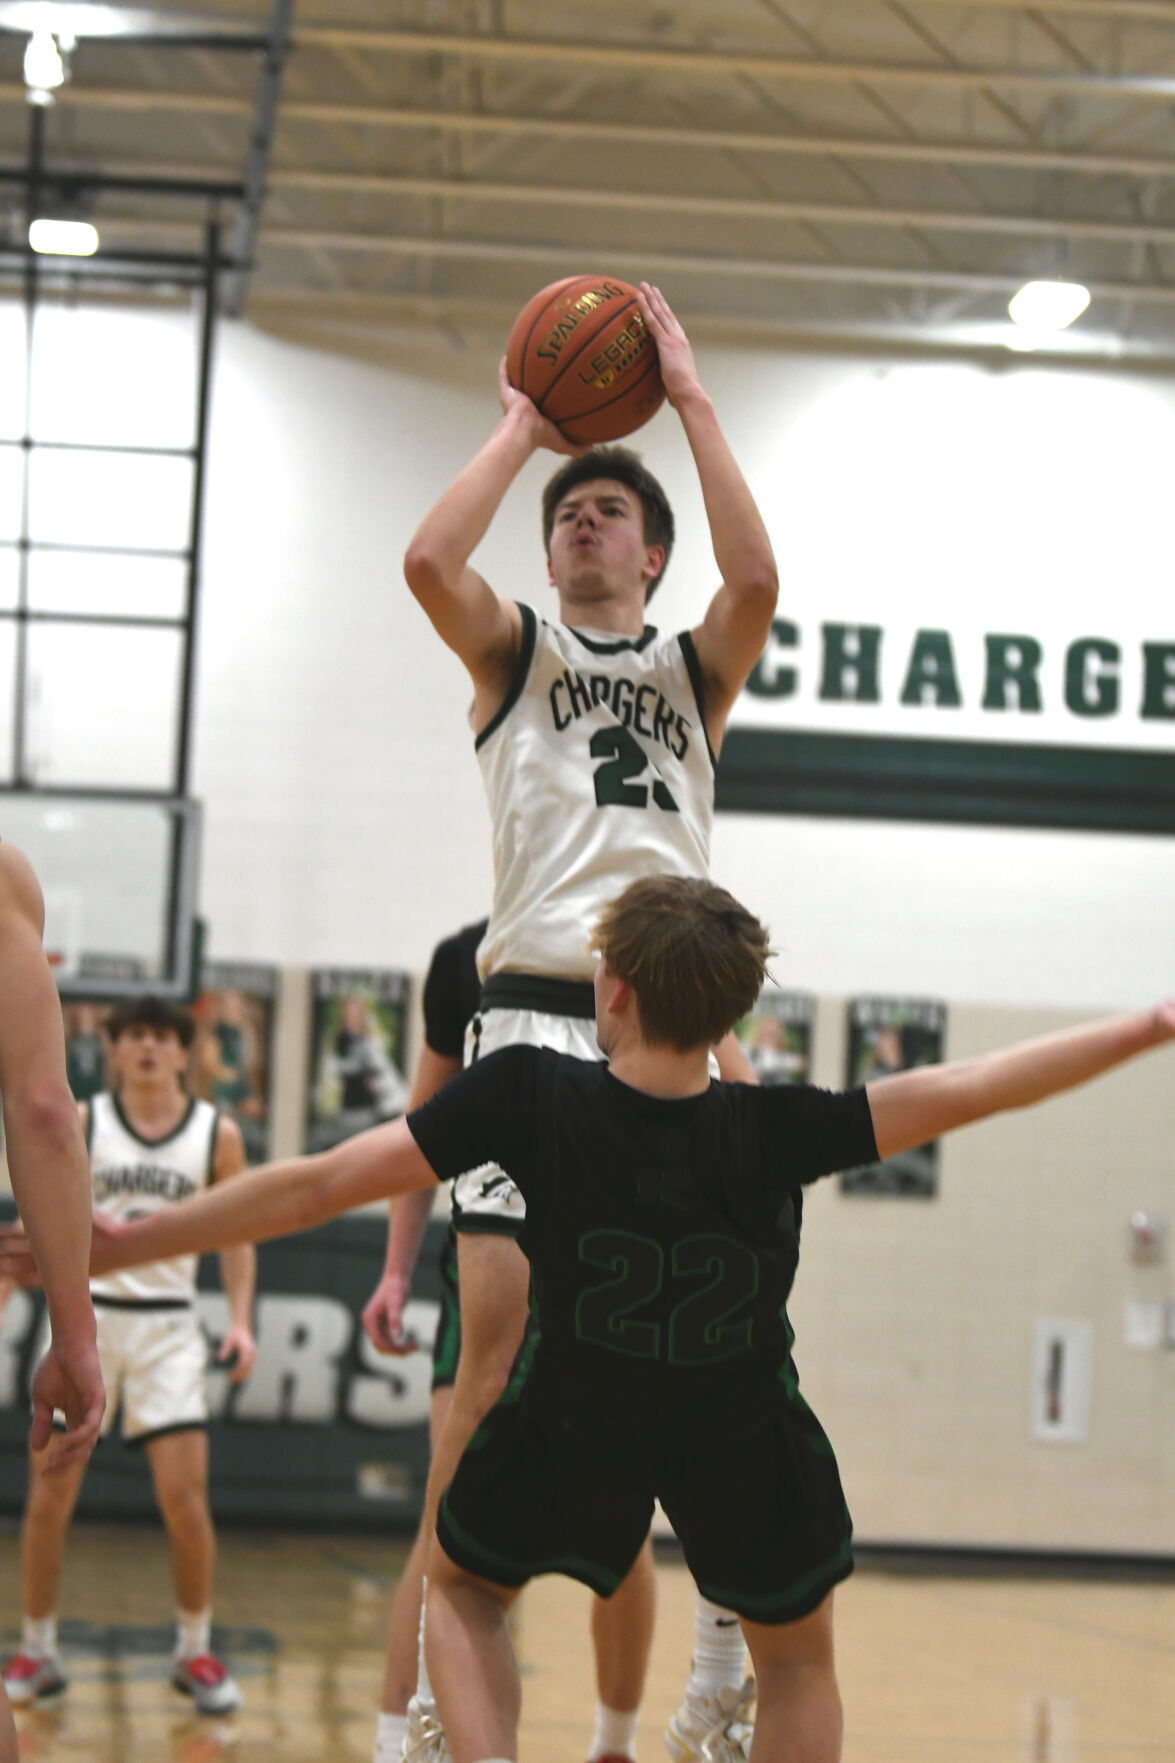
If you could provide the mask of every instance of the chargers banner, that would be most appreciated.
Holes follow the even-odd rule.
[[[1051,629],[974,629],[823,620],[810,627],[780,617],[731,719],[718,772],[719,809],[1158,832],[1175,830],[1175,641],[1055,620]]]
[[[247,1383],[234,1389],[211,1360],[229,1316],[212,1255],[201,1261],[199,1311],[210,1341],[210,1498],[216,1519],[330,1524],[418,1518],[427,1475],[431,1344],[439,1312],[436,1260],[448,1221],[431,1222],[406,1323],[422,1350],[401,1358],[374,1352],[359,1317],[382,1271],[387,1232],[386,1215],[360,1213],[300,1235],[259,1246],[255,1322],[259,1359]],[[13,1292],[0,1319],[0,1509],[14,1515],[23,1509],[26,1483],[29,1378],[45,1343],[43,1302],[37,1294]],[[101,1442],[90,1460],[78,1512],[110,1517],[153,1512],[154,1502],[144,1453],[122,1444],[116,1419],[113,1435]]]

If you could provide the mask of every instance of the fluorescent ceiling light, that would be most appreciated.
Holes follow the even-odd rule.
[[[1054,280],[1028,281],[1009,302],[1008,312],[1014,323],[1026,330],[1038,333],[1061,330],[1073,323],[1086,309],[1090,302],[1090,291],[1081,284]]]
[[[55,38],[47,29],[39,28],[29,39],[25,52],[23,64],[24,81],[29,88],[44,91],[52,91],[64,84],[66,75],[64,66]]]
[[[39,254],[74,256],[91,256],[97,251],[99,240],[97,229],[88,222],[43,218],[37,218],[30,223],[28,237],[31,248]]]

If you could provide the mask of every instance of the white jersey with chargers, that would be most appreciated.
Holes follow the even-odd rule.
[[[716,766],[704,722],[699,662],[689,633],[663,634],[648,626],[638,639],[550,624],[520,604],[523,627],[518,659],[504,703],[477,738],[476,748],[490,807],[493,832],[494,896],[489,925],[477,955],[481,978],[508,971],[590,981],[595,967],[589,940],[601,906],[638,877],[660,873],[700,877],[708,872]]]
[[[208,1186],[213,1177],[218,1111],[208,1102],[192,1098],[177,1128],[158,1141],[140,1136],[130,1124],[115,1095],[104,1091],[90,1099],[88,1141],[94,1206],[124,1221],[145,1217]],[[93,1296],[127,1303],[192,1300],[199,1256],[185,1255],[98,1277],[90,1283]]]

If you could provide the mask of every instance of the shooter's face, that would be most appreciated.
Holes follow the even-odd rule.
[[[570,588],[581,594],[629,584],[643,595],[665,561],[660,547],[647,545],[644,536],[644,512],[638,496],[624,484],[602,478],[574,486],[556,507],[550,543],[549,567],[552,583],[559,588]]]

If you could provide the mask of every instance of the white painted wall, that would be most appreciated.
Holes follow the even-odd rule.
[[[203,898],[218,954],[303,962],[394,960],[422,966],[439,928],[478,913],[489,885],[485,813],[466,727],[466,677],[433,635],[402,583],[398,561],[415,522],[496,419],[491,345],[462,350],[423,332],[412,364],[374,365],[226,326],[220,343],[207,515],[196,783],[209,811]],[[1139,641],[1175,639],[1164,485],[1175,433],[1175,394],[1164,382],[1013,366],[1000,375],[965,363],[901,363],[702,351],[702,367],[772,529],[784,583],[780,609],[802,626],[803,697],[785,711],[795,726],[862,727],[862,706],[816,706],[810,651],[822,618],[882,622],[899,672],[905,653],[896,632],[934,623],[957,632],[964,712],[885,708],[876,726],[921,733],[934,715],[946,734],[1011,739],[1025,722],[1031,737],[1172,746],[1175,723],[1137,720]],[[715,873],[768,917],[785,951],[784,978],[817,991],[905,989],[986,1002],[1097,1005],[1148,998],[1162,969],[1175,970],[1175,843],[1163,839],[723,816],[715,836]],[[983,629],[1026,629],[1058,646],[1075,636],[1106,633],[1123,644],[1124,711],[1112,724],[1074,723],[1052,696],[1041,719],[984,716],[973,706]],[[717,580],[696,482],[677,420],[665,410],[638,439],[647,460],[669,485],[681,522],[678,550],[654,610],[662,624],[698,619]],[[522,473],[476,561],[495,587],[549,608],[537,521],[538,494],[552,461],[543,456]]]
[[[465,713],[468,685],[403,586],[398,562],[417,519],[492,427],[497,340],[426,332],[345,339],[331,350],[225,325],[218,351],[206,520],[194,782],[207,814],[202,897],[214,955],[294,966],[387,964],[422,970],[437,936],[483,912],[490,885],[487,823]],[[975,709],[983,631],[1023,629],[1047,641],[1047,702],[1030,738],[1172,748],[1175,722],[1138,720],[1140,641],[1175,641],[1168,516],[1175,391],[1163,380],[1036,367],[699,350],[702,370],[765,511],[781,562],[784,613],[802,627],[800,694],[781,708],[790,725],[1010,739],[1023,718]],[[845,1201],[829,1186],[812,1203],[796,1303],[804,1381],[839,1445],[861,1530],[873,1537],[1175,1550],[1167,1402],[1175,1354],[1126,1354],[1120,1335],[1127,1296],[1174,1296],[1167,1266],[1139,1280],[1125,1259],[1124,1221],[1136,1203],[1169,1210],[1175,1085],[1158,1057],[1104,1095],[963,1139],[944,1154],[942,1200],[929,1204]],[[871,991],[940,997],[950,1005],[949,1051],[964,1053],[1086,1010],[1142,1003],[1175,985],[1175,839],[728,816],[716,828],[713,871],[772,924],[780,982],[820,994],[817,1078],[841,1082],[840,999]],[[1059,1314],[1094,1323],[1092,1439],[1086,1448],[1031,1445],[1027,1430],[1034,1321]],[[662,624],[699,619],[716,581],[700,500],[680,427],[666,411],[638,439],[679,510],[680,544],[655,612]],[[814,700],[816,634],[822,619],[884,624],[886,701],[879,712]],[[476,561],[497,588],[549,607],[536,513],[548,458],[523,472]],[[1075,725],[1059,701],[1054,658],[1073,637],[1097,634],[1123,645],[1123,711],[1112,725]],[[894,704],[905,636],[922,625],[955,632],[967,703],[952,716]],[[160,338],[176,319],[148,326],[150,375],[164,386]],[[103,344],[69,351],[75,377]]]

